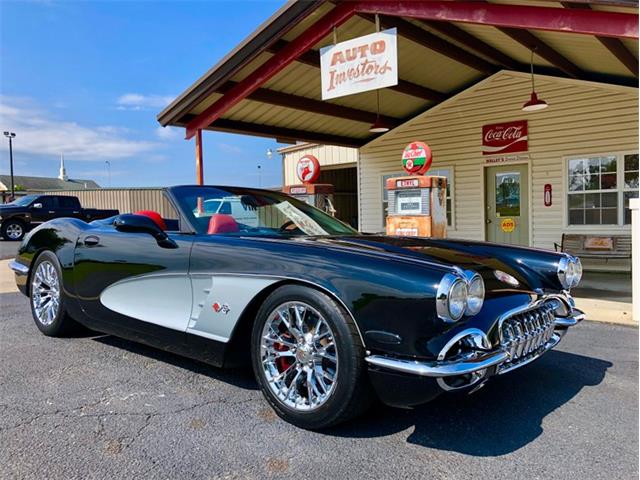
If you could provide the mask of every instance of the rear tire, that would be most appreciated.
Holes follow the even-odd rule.
[[[253,327],[251,349],[253,369],[264,396],[278,415],[288,422],[305,429],[315,430],[327,428],[349,420],[366,411],[374,398],[367,375],[367,369],[364,359],[365,351],[356,326],[350,316],[341,305],[322,292],[299,285],[284,285],[269,295],[259,310]]]
[[[13,241],[20,241],[24,236],[26,232],[25,224],[21,221],[16,219],[8,219],[2,223],[0,231],[1,236],[6,240]]]
[[[45,251],[38,256],[31,270],[29,289],[31,310],[34,321],[39,330],[47,336],[58,337],[66,336],[79,330],[79,325],[67,315],[66,302],[63,292],[62,274],[60,264],[55,254],[49,251]]]

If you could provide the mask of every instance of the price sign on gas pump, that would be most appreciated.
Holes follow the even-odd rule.
[[[411,175],[424,175],[430,168],[432,161],[432,153],[430,147],[425,143],[416,141],[407,145],[403,151],[402,158],[402,164],[405,171]]]

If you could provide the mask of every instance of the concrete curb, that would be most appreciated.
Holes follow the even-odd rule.
[[[634,321],[632,317],[632,303],[612,301],[603,299],[589,298],[575,298],[576,306],[585,312],[588,320],[592,320],[607,323],[612,323],[638,327],[638,322]]]
[[[0,293],[9,293],[18,291],[15,283],[14,274],[8,267],[10,260],[2,260],[0,263]]]

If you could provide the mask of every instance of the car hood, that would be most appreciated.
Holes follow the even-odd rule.
[[[490,292],[525,291],[531,293],[541,293],[541,291],[562,291],[557,275],[558,262],[563,255],[551,251],[514,246],[453,239],[435,239],[365,235],[356,236],[324,237],[308,238],[303,241],[323,245],[329,248],[349,249],[354,253],[358,252],[386,257],[387,259],[414,263],[422,263],[427,268],[436,264],[440,267],[470,269],[478,272],[484,278],[486,290]],[[496,269],[507,273],[520,282],[517,286],[511,285],[497,279],[495,273]]]
[[[22,210],[26,207],[15,206],[5,205],[0,205],[0,213],[5,213],[7,214],[15,211],[16,212]]]

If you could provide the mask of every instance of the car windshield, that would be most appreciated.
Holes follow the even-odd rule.
[[[281,193],[248,188],[201,186],[182,186],[169,189],[183,214],[199,234],[272,235],[290,236],[294,235],[313,236],[340,235],[354,235],[359,233],[349,226],[316,208],[294,198]]]
[[[6,205],[17,206],[26,206],[33,202],[39,196],[35,195],[28,195],[18,198],[17,198],[13,201],[6,204]]]

